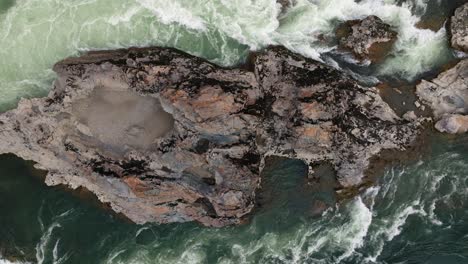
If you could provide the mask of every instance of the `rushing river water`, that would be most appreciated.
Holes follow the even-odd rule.
[[[61,189],[46,187],[38,176],[33,175],[30,165],[12,156],[3,156],[0,160],[0,245],[5,255],[10,255],[43,263],[156,263],[277,263],[414,263],[451,264],[468,262],[468,153],[468,137],[454,139],[432,136],[430,149],[420,160],[387,169],[378,184],[361,196],[329,209],[320,217],[314,215],[310,208],[316,199],[328,198],[330,194],[317,192],[304,186],[306,168],[298,161],[284,161],[271,167],[265,172],[266,188],[272,192],[274,197],[257,211],[251,222],[245,225],[218,229],[201,227],[193,223],[181,224],[136,226],[103,210],[93,200],[74,195]]]
[[[322,201],[334,205],[334,197],[328,190],[334,181],[325,175],[320,188],[305,185],[306,168],[297,161],[276,162],[264,172],[266,192],[253,218],[246,225],[217,229],[201,227],[193,223],[137,226],[107,211],[85,194],[73,194],[58,188],[46,187],[32,165],[10,155],[0,156],[0,254],[17,263],[149,263],[401,263],[468,263],[468,137],[451,138],[433,134],[428,141],[428,150],[419,158],[404,164],[389,167],[380,175],[378,183],[361,196],[332,207],[318,217],[313,208]],[[443,22],[463,0],[420,0],[408,1],[386,0],[297,0],[293,8],[283,13],[274,0],[0,0],[0,111],[12,108],[21,97],[43,96],[50,89],[54,75],[50,68],[58,60],[87,50],[152,45],[172,46],[225,66],[242,63],[249,51],[280,43],[292,50],[343,69],[364,82],[372,82],[390,77],[411,82],[460,56],[449,48]],[[335,26],[341,21],[360,18],[371,14],[379,16],[398,31],[399,39],[390,57],[377,66],[358,65],[348,55],[336,51],[334,42],[322,42],[323,36],[331,36]],[[433,29],[421,29],[415,25],[419,23]],[[0,264],[11,262],[0,257]]]
[[[297,0],[296,5],[283,14],[274,0],[77,0],[0,0],[0,99],[0,111],[13,107],[20,97],[44,95],[50,88],[54,75],[50,67],[60,59],[91,49],[104,49],[134,46],[158,45],[175,47],[222,65],[232,65],[243,61],[250,50],[255,50],[269,45],[280,44],[309,57],[323,60],[336,66],[336,57],[341,57],[334,49],[335,43],[325,43],[319,40],[332,36],[334,27],[341,21],[360,18],[374,13],[390,24],[399,32],[399,39],[393,52],[394,56],[372,71],[373,75],[394,76],[410,79],[445,63],[454,56],[447,46],[445,27],[436,30],[420,29],[415,26],[421,17],[429,23],[439,20],[444,21],[448,13],[465,0],[413,0],[409,2],[390,0]],[[345,65],[349,65],[350,58],[344,56]]]

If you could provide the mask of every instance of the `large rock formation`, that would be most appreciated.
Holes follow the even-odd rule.
[[[385,23],[378,16],[369,16],[361,20],[355,20],[347,21],[338,27],[336,34],[339,39],[340,48],[351,51],[359,60],[369,60],[372,62],[376,62],[383,59],[391,49],[397,38],[397,33],[391,29],[391,26]]]
[[[456,10],[454,16],[452,16],[450,24],[450,30],[452,47],[461,51],[468,52],[468,3],[467,3],[457,9]]]
[[[37,163],[37,167],[49,171],[45,181],[49,185],[66,185],[72,188],[83,187],[96,194],[100,200],[137,223],[154,222],[160,223],[194,221],[210,226],[221,226],[240,223],[241,219],[252,210],[265,157],[272,155],[300,159],[307,163],[312,177],[315,167],[324,162],[333,165],[342,188],[352,188],[362,184],[370,159],[385,149],[403,150],[415,139],[417,124],[400,119],[379,96],[375,88],[364,88],[335,69],[292,53],[282,48],[272,48],[256,55],[251,71],[243,69],[226,69],[172,49],[155,48],[93,52],[78,58],[71,58],[58,63],[54,68],[58,75],[53,89],[47,98],[21,100],[17,109],[0,115],[0,153],[12,153]]]
[[[454,134],[466,132],[468,127],[468,119],[460,115],[468,115],[468,60],[465,59],[460,62],[454,67],[442,73],[436,78],[431,81],[422,80],[420,84],[416,86],[416,91],[419,98],[425,103],[430,106],[433,111],[433,115],[437,122],[435,127],[440,131]]]

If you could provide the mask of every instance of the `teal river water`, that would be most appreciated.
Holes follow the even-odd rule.
[[[420,157],[406,163],[389,166],[382,172],[376,185],[358,197],[331,207],[320,216],[314,213],[313,206],[319,199],[334,204],[333,196],[326,191],[333,181],[325,175],[320,188],[305,184],[306,167],[296,161],[274,162],[264,173],[265,185],[259,207],[248,224],[218,229],[205,228],[193,223],[162,225],[134,225],[104,209],[91,198],[44,185],[38,172],[32,169],[31,164],[9,155],[0,156],[0,264],[11,263],[123,263],[361,263],[426,263],[437,264],[468,263],[468,136],[450,137],[435,134],[426,139],[427,148]],[[356,77],[371,81],[389,76],[412,81],[461,55],[448,48],[445,28],[434,31],[421,29],[415,26],[421,20],[428,23],[445,19],[462,0],[420,0],[408,1],[386,0],[297,0],[295,6],[283,14],[273,0],[24,0],[0,0],[0,111],[12,108],[21,97],[43,96],[50,88],[54,75],[50,69],[55,61],[91,49],[103,49],[133,46],[159,45],[176,47],[219,64],[229,66],[242,62],[250,50],[257,50],[272,44],[281,44],[296,52],[354,72]],[[375,13],[399,31],[400,37],[390,57],[376,67],[357,65],[347,55],[337,53],[332,44],[318,41],[321,34],[331,35],[338,21],[359,18]]]

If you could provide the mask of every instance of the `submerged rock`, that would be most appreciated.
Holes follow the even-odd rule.
[[[277,0],[277,4],[278,2],[281,6],[281,12],[283,13],[294,4],[295,0]]]
[[[92,52],[78,58],[67,59],[55,65],[58,78],[48,98],[21,100],[17,109],[0,115],[0,153],[13,153],[25,159],[36,161],[37,167],[49,171],[45,181],[49,185],[67,185],[72,188],[84,187],[97,195],[100,200],[137,223],[155,222],[160,223],[196,221],[208,226],[221,226],[237,224],[252,210],[265,158],[269,156],[279,156],[303,160],[309,167],[309,173],[313,175],[315,167],[324,162],[333,165],[342,188],[353,188],[361,185],[371,159],[385,149],[404,150],[417,136],[417,122],[400,119],[380,97],[375,88],[364,88],[335,69],[292,53],[282,48],[271,48],[255,56],[251,71],[240,69],[225,69],[175,50],[162,48],[134,48],[127,50]]]
[[[456,10],[454,16],[452,16],[450,24],[451,42],[453,48],[466,52],[468,52],[468,3],[467,3],[457,9]]]
[[[442,73],[436,78],[431,81],[422,80],[420,84],[417,85],[416,92],[419,98],[425,103],[431,107],[434,116],[437,122],[436,127],[440,132],[455,133],[463,133],[467,131],[462,128],[468,125],[466,118],[462,118],[459,116],[468,114],[468,60],[465,59],[460,62],[454,67]]]
[[[352,20],[344,23],[338,27],[336,34],[339,39],[340,47],[351,52],[360,60],[369,60],[372,62],[376,62],[382,60],[388,53],[391,49],[397,38],[397,33],[391,29],[391,26],[385,23],[378,16],[369,16],[361,20]]]

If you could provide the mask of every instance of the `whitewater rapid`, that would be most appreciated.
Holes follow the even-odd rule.
[[[334,29],[340,21],[362,18],[369,15],[377,15],[397,30],[399,37],[391,56],[374,74],[381,75],[397,75],[407,79],[411,79],[445,62],[452,52],[447,46],[445,28],[436,32],[415,27],[425,12],[426,0],[417,0],[398,5],[392,0],[363,0],[358,3],[353,0],[296,0],[294,6],[282,13],[280,5],[274,0],[206,0],[202,1],[182,0],[88,0],[66,1],[44,0],[18,0],[14,5],[0,13],[0,54],[2,61],[0,65],[0,110],[11,108],[22,97],[42,96],[50,89],[54,74],[51,70],[52,65],[59,60],[87,50],[112,49],[134,46],[144,46],[155,45],[176,47],[194,55],[200,56],[218,64],[228,66],[242,62],[250,50],[258,50],[269,45],[283,45],[292,50],[314,59],[338,66],[328,53],[336,53],[336,47],[322,41],[323,36],[332,36]]]

